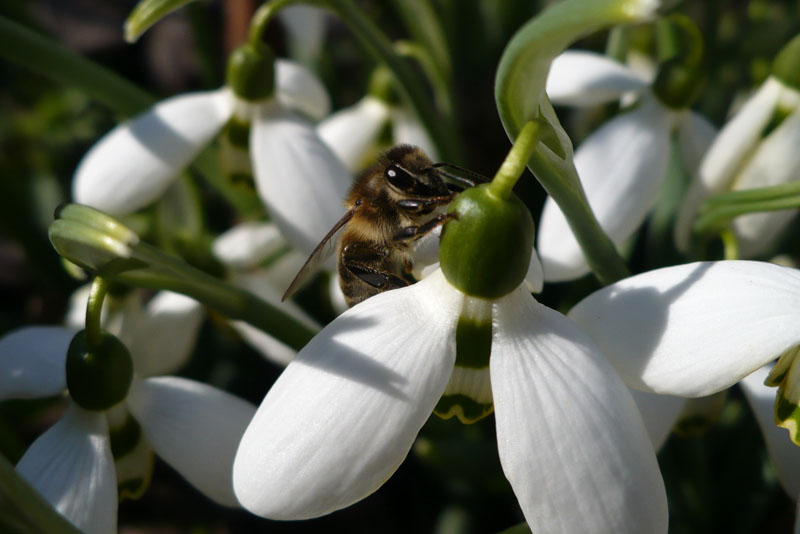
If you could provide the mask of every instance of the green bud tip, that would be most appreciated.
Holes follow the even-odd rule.
[[[786,45],[781,50],[776,57],[773,66],[773,75],[787,85],[795,89],[800,90],[800,35],[797,35]]]
[[[236,96],[247,101],[259,101],[271,97],[274,91],[274,83],[275,57],[271,50],[266,44],[259,42],[254,44],[250,43],[242,45],[234,50],[229,57],[226,76],[227,84],[233,91]]]
[[[450,221],[443,232],[440,245],[440,264],[443,272],[450,283],[468,295],[490,299],[496,299],[508,294],[522,283],[528,271],[534,240],[534,223],[528,208],[512,193],[506,198],[501,198],[491,192],[490,184],[483,184],[460,194],[451,204],[449,211],[457,214],[457,219]]]
[[[105,410],[122,401],[127,395],[133,376],[133,364],[128,350],[119,339],[107,332],[102,332],[99,343],[93,345],[87,340],[86,330],[81,330],[73,339],[69,346],[66,362],[66,376],[69,393],[74,402],[86,410],[95,411]]]

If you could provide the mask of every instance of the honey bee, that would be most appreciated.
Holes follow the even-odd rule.
[[[294,293],[314,271],[335,249],[338,257],[337,265],[340,285],[348,306],[352,306],[378,293],[406,286],[413,282],[413,250],[415,242],[452,218],[454,214],[441,213],[441,208],[447,205],[462,190],[487,179],[460,167],[444,163],[434,164],[422,150],[410,145],[398,145],[381,154],[377,162],[355,180],[345,202],[346,212],[319,244],[299,272],[283,296],[284,300]],[[467,173],[472,179],[445,172],[441,167],[451,167]]]

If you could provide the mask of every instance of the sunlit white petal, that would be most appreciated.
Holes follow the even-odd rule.
[[[546,91],[552,103],[557,105],[588,106],[609,102],[619,99],[625,92],[642,90],[649,83],[630,69],[606,56],[591,52],[574,50],[565,52],[555,58],[551,64],[546,86]]]
[[[282,105],[300,112],[315,120],[320,120],[330,113],[330,99],[326,89],[315,75],[304,66],[288,60],[278,59],[275,64],[276,86],[276,95],[278,100]]]
[[[274,224],[262,222],[244,222],[233,227],[216,238],[212,245],[212,250],[216,258],[231,267],[239,269],[247,269],[257,265],[271,255],[287,246],[286,242],[279,230]]]
[[[732,190],[741,190],[780,185],[800,178],[800,108],[798,108],[761,142],[755,152],[737,177]],[[741,257],[752,257],[767,251],[771,247],[775,239],[797,213],[796,209],[776,211],[744,215],[733,220],[733,227],[739,239],[740,253]]]
[[[81,161],[74,176],[72,190],[74,201],[92,206],[112,214],[121,215],[132,212],[152,202],[162,194],[181,170],[189,163],[220,130],[232,114],[232,98],[226,89],[176,96],[161,102],[148,111],[116,127],[91,148]]]
[[[740,383],[766,441],[766,445],[782,486],[794,501],[800,497],[800,449],[790,438],[786,429],[778,427],[775,423],[775,410],[776,388],[764,386],[764,381],[769,373],[770,368],[766,367],[758,370],[743,379]]]
[[[256,408],[251,404],[230,394],[202,383],[178,377],[159,377],[134,381],[127,402],[131,412],[137,420],[154,451],[192,484],[214,501],[227,506],[238,505],[233,492],[231,475],[234,456],[240,439]]]
[[[0,401],[15,398],[36,398],[58,394],[66,388],[65,366],[67,350],[76,330],[52,326],[30,326],[13,331],[0,338]]]
[[[148,376],[164,374],[175,371],[185,364],[192,352],[204,314],[203,306],[197,301],[184,295],[167,291],[161,291],[148,302],[145,311],[137,325],[136,335],[129,346],[134,362],[134,368],[139,376]]]
[[[692,397],[706,396],[731,386],[745,376],[800,342],[800,333],[794,326],[800,319],[800,271],[767,263],[744,261],[697,262],[659,269],[625,279],[593,293],[573,308],[569,314],[598,344],[629,386],[646,391]]]
[[[317,245],[344,213],[344,200],[352,180],[350,175],[331,151],[318,137],[312,125],[295,114],[274,106],[260,109],[251,131],[251,154],[253,158],[256,184],[259,195],[268,208],[270,216],[290,243],[307,254],[311,253]]]
[[[63,515],[85,534],[110,534],[116,532],[117,500],[117,486],[106,421],[101,412],[88,412],[72,404],[59,422],[43,434],[31,445],[17,465],[16,470]]]
[[[439,161],[440,157],[436,146],[422,123],[414,111],[402,107],[392,109],[391,117],[393,132],[393,140],[394,144],[400,144],[404,143],[419,147],[434,161]]]
[[[499,452],[504,472],[513,489],[532,532],[561,533],[593,532],[624,533],[666,533],[668,520],[666,496],[653,449],[633,400],[617,374],[591,342],[574,324],[562,315],[539,304],[524,290],[519,290],[495,304],[496,319],[490,364]]]
[[[600,224],[615,244],[619,245],[633,234],[652,208],[665,176],[669,155],[670,113],[650,97],[637,109],[613,119],[587,138],[575,153],[575,165],[592,209]],[[582,251],[564,216],[554,201],[548,197],[540,221],[537,247],[543,263],[545,281],[565,281],[587,274],[590,270]]]
[[[381,129],[389,117],[389,108],[383,101],[367,96],[353,106],[338,111],[320,123],[317,127],[318,134],[348,169],[352,172],[361,169],[367,156],[376,143]]]
[[[242,440],[234,466],[234,485],[238,499],[247,509],[259,515],[279,519],[301,519],[324,515],[360,500],[376,490],[394,472],[406,456],[418,432],[442,394],[454,366],[456,321],[463,296],[449,285],[439,271],[415,285],[373,296],[342,314],[313,339],[290,364],[266,396]]]

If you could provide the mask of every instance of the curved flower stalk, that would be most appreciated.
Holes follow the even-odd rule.
[[[329,112],[329,99],[322,84],[305,68],[285,60],[276,60],[274,64],[275,89],[273,94],[254,99],[240,96],[226,86],[217,90],[176,96],[165,100],[131,120],[117,126],[90,149],[78,166],[73,181],[73,196],[76,201],[116,215],[131,213],[157,200],[182,170],[228,125],[228,136],[237,147],[249,153],[225,162],[232,173],[249,173],[252,163],[256,188],[271,217],[295,247],[308,254],[342,214],[341,205],[352,178],[315,132],[313,125],[304,116],[319,120]]]
[[[213,255],[227,267],[227,278],[234,284],[247,290],[273,305],[281,308],[297,320],[316,330],[320,328],[319,324],[292,301],[281,302],[281,296],[306,260],[306,255],[291,248],[275,225],[271,223],[250,222],[237,225],[219,236],[212,244]],[[231,325],[242,337],[245,341],[267,359],[279,365],[285,365],[295,357],[296,351],[267,333],[243,321],[230,321]]]
[[[636,106],[612,119],[586,138],[574,153],[574,162],[589,203],[600,225],[617,247],[629,239],[651,211],[666,176],[673,137],[677,143],[685,166],[690,175],[695,172],[703,155],[715,136],[716,130],[705,118],[685,107],[670,107],[651,91],[649,82],[630,69],[600,54],[580,51],[566,51],[553,61],[547,81],[547,93],[553,103],[572,106],[588,106],[615,101],[624,97],[637,99]],[[542,259],[546,281],[564,281],[574,279],[589,273],[590,269],[565,217],[552,198],[548,197],[541,216],[537,245]]]
[[[226,506],[238,505],[232,490],[230,469],[238,440],[255,411],[252,405],[225,392],[195,381],[173,376],[151,376],[181,365],[188,356],[203,312],[197,303],[177,294],[161,293],[149,303],[147,311],[138,313],[136,306],[126,303],[120,311],[107,314],[106,323],[119,325],[121,338],[133,338],[134,377],[125,400],[107,410],[92,412],[71,401],[61,420],[33,442],[16,468],[58,511],[84,532],[91,534],[115,532],[118,497],[141,495],[149,483],[154,451],[211,500]],[[9,333],[0,342],[0,399],[37,397],[57,394],[66,390],[65,359],[74,332],[71,328],[52,327],[28,327]]]
[[[532,530],[539,532],[667,532],[666,495],[652,448],[629,391],[590,340],[566,317],[537,303],[527,289],[534,234],[532,215],[511,192],[537,142],[537,123],[527,123],[493,181],[460,193],[448,210],[458,215],[448,222],[440,247],[441,267],[413,286],[380,293],[342,313],[299,352],[266,396],[243,437],[234,464],[234,489],[243,506],[256,514],[275,519],[304,519],[325,515],[355,503],[378,489],[402,463],[430,412],[471,423],[495,411],[501,464]]]
[[[646,392],[687,397],[708,396],[728,388],[776,358],[778,362],[768,380],[768,385],[779,386],[775,406],[775,421],[789,430],[792,440],[799,442],[797,431],[800,395],[800,367],[795,366],[800,337],[793,326],[800,317],[800,270],[767,263],[747,261],[720,261],[695,263],[655,270],[623,280],[593,293],[573,308],[568,315],[585,330],[609,358],[628,386]]]
[[[676,246],[683,251],[689,250],[692,228],[699,209],[705,200],[712,195],[728,191],[737,191],[779,185],[795,180],[800,176],[800,117],[800,81],[796,77],[800,64],[800,35],[787,45],[776,60],[772,74],[725,125],[708,151],[687,193],[676,224],[674,234]],[[748,214],[735,218],[731,224],[737,238],[740,258],[755,257],[768,251],[797,211],[789,209],[769,212]]]

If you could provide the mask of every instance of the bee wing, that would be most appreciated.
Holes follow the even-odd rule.
[[[284,301],[296,292],[319,268],[331,255],[334,251],[338,239],[338,235],[352,218],[361,203],[359,201],[354,207],[347,211],[343,217],[338,221],[316,247],[299,271],[283,295],[281,300]]]

